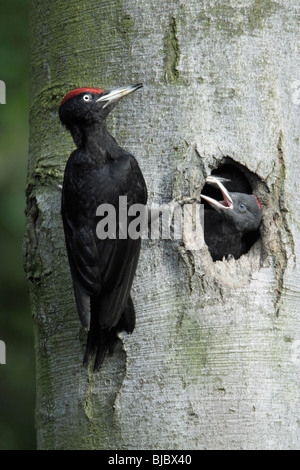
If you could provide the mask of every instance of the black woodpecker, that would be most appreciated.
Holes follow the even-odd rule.
[[[201,198],[208,203],[214,210],[204,209],[204,238],[212,257],[214,261],[223,259],[230,255],[237,259],[248,250],[244,238],[247,234],[258,230],[262,220],[261,207],[260,203],[255,195],[236,192],[229,192],[219,178],[213,176],[209,176],[205,183],[217,186],[222,195],[222,200],[219,201],[202,193]]]
[[[94,370],[99,370],[106,353],[112,354],[117,341],[118,332],[124,331],[131,333],[135,326],[135,313],[130,292],[139,257],[141,242],[141,237],[133,239],[125,235],[131,219],[127,214],[122,229],[119,225],[119,196],[127,196],[127,209],[134,204],[147,204],[147,189],[142,173],[134,156],[120,147],[109,133],[106,126],[106,117],[122,97],[142,87],[142,83],[104,91],[96,88],[79,88],[68,93],[63,99],[59,108],[59,116],[62,123],[71,133],[77,148],[70,156],[67,162],[64,175],[61,210],[67,250],[77,309],[82,325],[89,331],[83,365],[88,365],[95,352]],[[95,231],[99,218],[96,214],[98,206],[108,204],[114,208],[116,215],[116,232],[100,238]]]

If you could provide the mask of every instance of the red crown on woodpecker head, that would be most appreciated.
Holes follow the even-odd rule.
[[[60,106],[62,106],[67,100],[76,95],[79,94],[86,92],[92,93],[95,94],[99,94],[103,93],[104,90],[98,89],[99,88],[94,88],[84,87],[86,88],[81,88],[75,89],[68,93],[63,99]]]
[[[253,194],[253,195],[255,198],[258,206],[261,211],[261,204],[256,196]]]

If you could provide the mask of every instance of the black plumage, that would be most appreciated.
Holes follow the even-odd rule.
[[[223,259],[230,255],[237,259],[249,249],[249,234],[257,232],[261,223],[262,218],[260,203],[255,195],[237,192],[229,192],[218,177],[211,176],[207,178],[207,184],[215,186],[222,195],[222,200],[220,201],[202,193],[201,198],[208,203],[211,209],[207,208],[204,211],[204,238],[214,261]]]
[[[135,158],[128,152],[121,148],[107,130],[105,119],[120,98],[140,88],[139,84],[107,91],[91,88],[81,88],[68,93],[63,100],[59,109],[60,120],[71,133],[76,144],[77,148],[68,159],[65,170],[62,194],[62,204],[61,208],[65,237],[77,308],[82,325],[89,330],[84,365],[88,364],[95,352],[96,354],[94,369],[99,370],[106,353],[113,353],[119,331],[132,332],[135,326],[135,314],[130,292],[139,257],[141,238],[133,239],[124,236],[132,217],[126,217],[122,231],[119,225],[119,196],[127,196],[127,209],[136,203],[145,205],[147,200],[147,188],[141,171]],[[111,234],[106,238],[99,238],[96,231],[100,218],[96,215],[97,209],[101,204],[108,204],[114,208],[116,216],[116,232]]]

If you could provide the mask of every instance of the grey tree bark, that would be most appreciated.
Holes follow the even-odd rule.
[[[35,334],[37,380],[36,424],[39,449],[297,449],[300,441],[299,391],[300,387],[299,253],[299,105],[299,0],[235,0],[231,1],[203,0],[156,2],[152,0],[68,1],[31,0],[31,40],[32,44],[30,136],[25,241],[25,265],[30,287]],[[261,238],[246,255],[237,260],[213,262],[205,245],[199,250],[188,250],[185,241],[151,240],[143,242],[141,257],[133,288],[133,298],[137,313],[137,326],[132,336],[123,335],[113,357],[107,357],[99,374],[85,369],[81,365],[87,333],[81,329],[74,302],[60,215],[60,189],[65,163],[74,146],[69,134],[60,126],[57,111],[61,99],[71,89],[82,86],[107,88],[136,82],[145,83],[142,92],[120,102],[109,121],[110,130],[120,144],[135,155],[145,176],[149,191],[149,205],[167,203],[202,188],[207,175],[228,157],[248,169],[251,181],[263,207]]]

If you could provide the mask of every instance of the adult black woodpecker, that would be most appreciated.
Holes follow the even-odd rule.
[[[70,156],[67,162],[64,175],[61,210],[67,250],[77,309],[82,325],[89,331],[83,365],[88,365],[95,352],[94,370],[99,370],[106,353],[112,354],[117,341],[118,332],[124,331],[131,333],[135,326],[135,313],[130,292],[139,257],[141,242],[141,238],[131,239],[126,232],[131,219],[128,215],[123,222],[122,230],[119,224],[119,196],[127,196],[127,209],[134,204],[147,204],[147,189],[142,173],[134,156],[120,147],[107,130],[106,118],[121,98],[142,87],[142,83],[104,91],[96,88],[79,88],[68,93],[63,99],[59,108],[59,116],[62,123],[71,133],[77,148]],[[116,211],[116,232],[99,238],[95,230],[100,218],[96,216],[97,207],[103,204],[110,204]]]
[[[244,237],[251,232],[256,232],[259,228],[262,219],[261,206],[256,196],[252,194],[241,193],[237,192],[229,192],[225,187],[226,182],[222,182],[222,178],[209,176],[206,181],[207,184],[214,185],[218,188],[222,195],[222,200],[218,200],[201,193],[201,198],[205,201],[207,201],[213,210],[209,209],[204,209],[204,238],[212,257],[214,261],[223,259],[230,255],[237,259],[247,251],[247,244]]]

